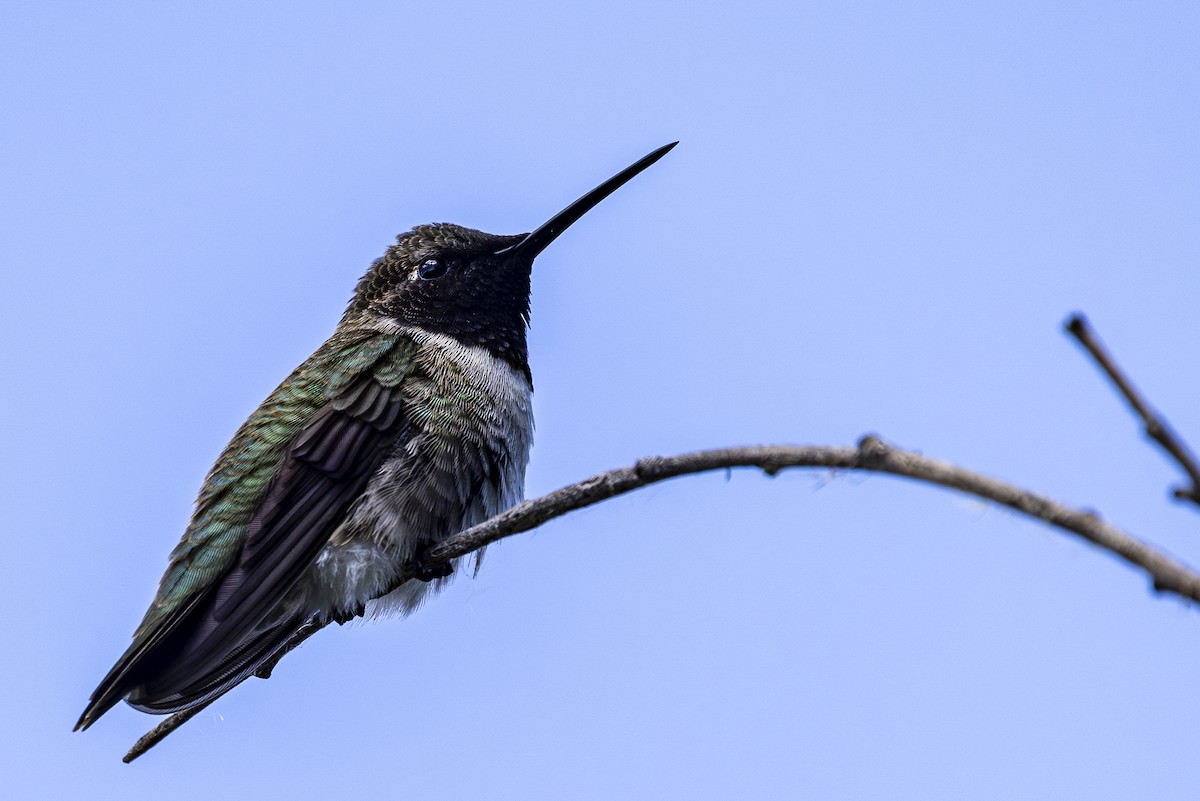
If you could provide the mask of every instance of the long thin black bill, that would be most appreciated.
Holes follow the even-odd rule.
[[[595,188],[571,204],[518,243],[500,252],[523,256],[531,259],[535,257],[566,229],[599,203],[627,182],[653,164],[679,143],[673,142],[657,149]]]

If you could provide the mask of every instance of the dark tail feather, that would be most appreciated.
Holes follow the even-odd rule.
[[[163,646],[179,628],[181,624],[195,612],[207,598],[206,594],[199,594],[191,602],[180,608],[144,635],[137,637],[93,692],[88,705],[74,727],[74,731],[85,730],[110,709],[140,683]]]
[[[267,663],[285,647],[306,621],[294,618],[284,621],[248,638],[234,650],[212,665],[197,671],[194,665],[190,669],[168,666],[160,675],[133,688],[127,699],[131,706],[141,711],[158,714],[172,713],[212,701],[254,674],[259,667]]]
[[[149,713],[168,714],[209,702],[229,691],[278,654],[307,622],[301,618],[288,618],[262,631],[254,632],[233,650],[200,664],[184,659],[184,664],[160,654],[167,651],[179,656],[179,641],[160,637],[132,646],[100,684],[74,729],[86,729],[124,697],[135,708]]]
[[[85,730],[110,709],[122,698],[120,694],[107,693],[100,697],[94,697],[74,726],[74,731]]]

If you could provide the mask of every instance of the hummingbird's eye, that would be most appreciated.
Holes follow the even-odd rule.
[[[419,266],[417,271],[418,275],[421,279],[430,280],[442,277],[449,270],[449,263],[436,259],[428,259]]]

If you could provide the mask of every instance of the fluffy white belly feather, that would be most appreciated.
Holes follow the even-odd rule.
[[[354,507],[306,576],[306,602],[311,610],[333,616],[363,607],[369,617],[395,612],[407,614],[448,580],[409,581],[391,591],[399,568],[414,555],[416,549],[482,521],[518,503],[523,498],[525,474],[533,432],[531,385],[524,374],[482,348],[465,346],[449,336],[413,330],[409,333],[419,345],[418,362],[428,379],[414,382],[410,393],[406,384],[406,413],[422,431],[401,444],[370,481],[361,501]],[[500,457],[493,472],[481,460],[483,455]],[[475,483],[476,492],[464,490]]]

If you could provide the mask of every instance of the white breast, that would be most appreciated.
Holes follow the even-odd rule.
[[[445,583],[412,581],[384,597],[376,598],[393,583],[397,568],[420,542],[432,539],[435,520],[453,519],[455,531],[469,527],[518,503],[523,497],[525,472],[533,437],[532,387],[523,373],[480,347],[469,347],[448,336],[414,330],[407,332],[419,346],[417,360],[426,379],[405,382],[405,412],[425,432],[403,444],[404,448],[373,477],[363,496],[318,559],[310,576],[311,599],[319,611],[352,610],[365,603],[370,616],[393,611],[409,612]],[[470,471],[479,469],[481,454],[504,454],[497,481],[483,480],[478,493],[467,498],[463,494],[472,481]],[[384,539],[363,538],[361,531],[374,531]]]

